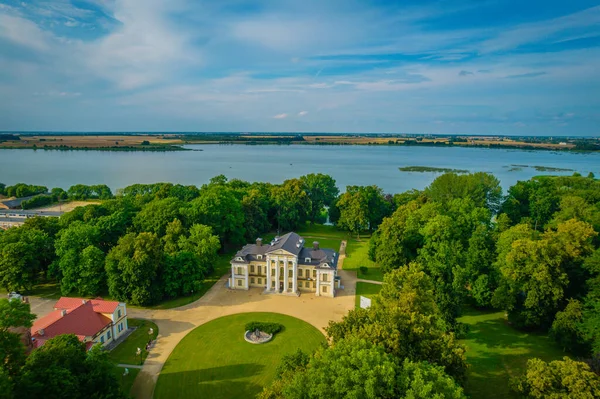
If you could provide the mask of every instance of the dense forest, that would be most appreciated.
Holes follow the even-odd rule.
[[[129,186],[113,194],[100,186],[75,186],[64,192],[63,199],[100,198],[101,203],[76,209],[58,218],[29,218],[22,227],[0,232],[0,285],[9,290],[27,290],[47,279],[57,280],[64,295],[96,296],[108,293],[113,298],[140,306],[191,293],[212,268],[217,254],[249,242],[269,231],[286,232],[308,223],[322,223],[328,215],[338,228],[356,235],[371,233],[369,256],[386,272],[382,290],[369,309],[357,309],[327,327],[331,345],[312,354],[298,353],[284,358],[277,380],[260,395],[264,398],[321,398],[344,397],[388,398],[464,397],[463,385],[467,366],[464,347],[458,342],[467,327],[456,320],[469,307],[506,310],[509,323],[517,329],[547,333],[572,357],[549,363],[532,358],[524,375],[513,380],[513,391],[530,398],[559,397],[587,398],[600,397],[600,235],[600,181],[592,176],[541,176],[517,183],[504,194],[496,177],[485,173],[464,174],[446,173],[423,190],[388,195],[376,186],[350,186],[340,194],[332,177],[315,173],[279,184],[253,183],[217,176],[201,188],[165,183]],[[20,190],[33,193],[41,189],[21,184]],[[0,186],[5,193],[16,188]]]

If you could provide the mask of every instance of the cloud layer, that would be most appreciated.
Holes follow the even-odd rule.
[[[600,135],[600,7],[588,0],[556,4],[532,0],[525,3],[514,0],[472,2],[448,0],[443,2],[330,0],[267,0],[245,1],[140,0],[36,1],[24,2],[9,0],[0,4],[0,96],[5,100],[0,105],[0,130],[111,131],[214,131],[401,132],[538,135]]]

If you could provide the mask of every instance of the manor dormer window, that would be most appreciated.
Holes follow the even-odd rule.
[[[311,262],[311,258],[310,257],[306,257],[305,260],[306,263],[310,263]]]

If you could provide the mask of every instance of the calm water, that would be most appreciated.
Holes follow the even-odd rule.
[[[342,190],[347,185],[378,185],[389,193],[402,192],[413,188],[423,189],[438,175],[434,173],[400,172],[398,166],[422,166],[445,167],[490,172],[499,178],[505,189],[519,180],[525,180],[540,174],[572,174],[572,172],[538,172],[531,168],[524,168],[519,171],[508,171],[511,164],[547,166],[572,169],[586,176],[590,171],[600,177],[600,154],[588,154],[472,148],[332,146],[307,146],[191,145],[187,147],[204,151],[166,152],[131,152],[0,150],[0,181],[8,185],[20,182],[66,188],[74,184],[106,184],[114,190],[135,183],[167,182],[196,185],[200,186],[216,175],[223,174],[230,178],[238,178],[249,181],[263,181],[281,184],[283,180],[318,171],[333,176]]]

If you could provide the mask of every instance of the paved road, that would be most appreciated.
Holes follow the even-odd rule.
[[[298,297],[294,297],[266,294],[259,288],[253,288],[247,291],[229,290],[226,286],[228,275],[223,276],[206,294],[194,303],[174,309],[162,310],[128,308],[128,317],[152,320],[157,324],[159,331],[155,347],[151,351],[133,385],[132,393],[136,399],[152,399],[156,382],[164,364],[178,343],[193,329],[207,322],[223,316],[239,313],[256,312],[273,312],[293,316],[309,323],[324,333],[324,329],[331,320],[338,321],[355,306],[356,272],[342,270],[346,243],[343,241],[338,262],[338,274],[342,279],[343,290],[337,290],[335,298],[318,297],[313,294],[303,294]],[[31,298],[32,312],[42,316],[52,309],[54,301],[41,298]]]

